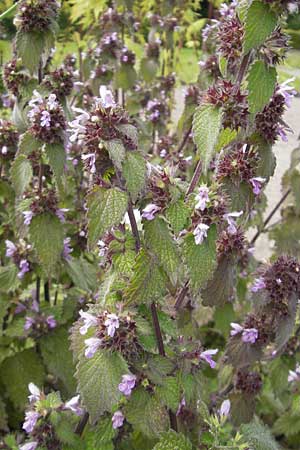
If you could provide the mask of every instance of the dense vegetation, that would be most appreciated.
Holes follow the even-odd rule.
[[[283,195],[268,218],[263,217],[267,201],[264,190],[277,165],[271,146],[281,140],[283,153],[290,129],[283,116],[296,92],[289,80],[282,82],[277,75],[292,45],[287,30],[297,23],[299,0],[242,0],[229,4],[201,6],[198,0],[148,1],[141,0],[95,1],[21,0],[14,4],[4,0],[0,29],[5,61],[2,67],[0,138],[0,448],[15,450],[210,450],[259,450],[300,449],[300,332],[298,310],[300,287],[300,148],[293,151],[290,169],[283,177]],[[261,233],[268,233],[275,243],[273,256],[268,263],[256,260],[255,245]],[[280,207],[282,220],[270,227],[270,219]]]

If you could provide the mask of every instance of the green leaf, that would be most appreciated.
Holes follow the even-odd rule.
[[[72,355],[69,350],[70,344],[67,328],[61,327],[56,329],[52,332],[44,336],[40,340],[40,348],[44,363],[50,373],[62,381],[65,389],[65,390],[70,398],[76,392],[76,383],[73,375],[75,371],[75,367],[73,363]]]
[[[173,278],[176,278],[176,274],[180,265],[180,261],[177,247],[176,243],[171,234],[167,223],[162,217],[158,216],[153,220],[149,221],[145,221],[143,225],[145,233],[145,238],[146,244],[150,249],[157,257],[161,265],[167,273],[167,274]]]
[[[97,283],[97,270],[95,266],[82,257],[80,258],[72,258],[66,262],[67,271],[72,280],[75,285],[84,291],[88,292],[92,292],[96,289]]]
[[[165,380],[167,375],[171,373],[174,369],[174,363],[167,358],[160,355],[153,355],[148,359],[147,364],[145,368],[145,372],[148,378],[155,384],[163,384],[164,380]]]
[[[245,27],[244,54],[248,53],[252,49],[254,49],[262,45],[275,28],[277,24],[277,18],[275,13],[270,9],[269,5],[263,2],[259,1],[254,1],[248,9],[246,18]]]
[[[32,167],[30,161],[23,155],[18,155],[13,162],[11,168],[11,177],[17,197],[18,196],[22,195],[30,183],[33,175]]]
[[[190,216],[190,213],[188,208],[182,199],[179,199],[179,200],[173,203],[167,208],[166,213],[166,217],[170,224],[175,234],[177,234],[185,228],[187,224],[188,220]]]
[[[83,354],[80,359],[77,366],[76,376],[78,380],[78,387],[83,403],[86,407],[92,423],[96,422],[105,411],[112,412],[113,407],[118,403],[122,395],[118,388],[120,382],[123,374],[130,373],[127,364],[120,354],[115,352],[111,353],[108,351],[97,351],[92,358],[86,358]]]
[[[139,431],[150,438],[158,437],[159,433],[166,430],[169,426],[168,416],[165,409],[157,399],[152,396],[141,387],[139,387],[133,391],[129,402],[125,409],[125,419],[133,426],[136,431]]]
[[[193,125],[192,129],[193,133],[193,138],[197,148],[200,158],[203,162],[203,169],[205,173],[213,156],[221,125],[222,115],[222,110],[212,105],[204,104],[196,108],[193,119]]]
[[[119,70],[115,73],[115,82],[116,88],[118,88],[129,89],[133,87],[135,83],[137,78],[137,74],[133,66],[127,65],[122,65]]]
[[[133,152],[129,152],[126,156],[123,165],[123,175],[125,179],[126,183],[126,187],[131,196],[132,200],[135,201],[140,193],[143,189],[145,185],[146,179],[146,164],[145,160],[141,154]]]
[[[230,412],[232,421],[235,426],[239,426],[242,424],[249,423],[253,418],[254,413],[255,409],[255,395],[250,395],[246,393],[232,393],[229,397],[231,403],[231,407]]]
[[[50,166],[55,178],[57,184],[59,188],[62,186],[62,178],[66,161],[66,153],[63,145],[61,144],[47,144],[45,145],[45,149],[49,162]]]
[[[181,394],[180,389],[180,385],[176,377],[166,377],[163,382],[162,386],[158,386],[156,390],[157,396],[164,404],[166,407],[176,413],[180,402]]]
[[[202,244],[196,245],[193,234],[190,233],[185,236],[183,252],[184,254],[184,259],[188,269],[192,289],[196,291],[200,288],[205,286],[207,282],[212,276],[217,265],[216,250],[216,243],[217,233],[215,225],[211,225],[208,231],[207,235]]]
[[[253,450],[279,450],[280,446],[277,443],[273,437],[269,428],[261,424],[257,421],[256,421],[249,424],[243,425],[240,430],[245,439],[250,445]]]
[[[152,450],[192,450],[192,445],[190,441],[182,433],[178,433],[172,430],[167,431],[169,432],[162,433],[160,440],[155,446]]]
[[[134,274],[127,289],[126,296],[129,302],[144,303],[150,303],[158,299],[163,296],[166,290],[167,277],[162,269],[154,259],[147,253],[143,250],[141,250],[137,258],[134,270]]]
[[[276,421],[274,425],[274,433],[277,435],[283,435],[283,433],[286,437],[290,437],[300,433],[300,413],[296,414],[292,414],[290,411],[282,414]]]
[[[43,143],[37,139],[28,131],[26,132],[20,136],[19,140],[18,149],[18,155],[28,155],[32,153],[33,151],[37,151],[42,147]]]
[[[216,146],[216,151],[218,152],[221,150],[233,141],[237,136],[237,132],[236,130],[232,130],[229,128],[226,128],[222,129],[219,135],[218,140]]]
[[[123,134],[123,135],[127,137],[137,146],[138,144],[138,132],[137,128],[133,125],[129,124],[122,124],[115,127]]]
[[[8,264],[10,265],[0,267],[0,291],[9,292],[9,291],[13,291],[17,288],[20,281],[18,277],[17,276],[18,270],[16,265],[14,264]]]
[[[36,251],[39,260],[47,274],[51,274],[60,258],[63,248],[64,230],[63,225],[55,215],[48,213],[43,213],[33,217],[29,228],[31,241]]]
[[[146,82],[150,82],[154,79],[159,67],[159,63],[154,59],[144,58],[141,60],[140,67],[140,73],[142,77]]]
[[[248,83],[248,88],[249,96],[248,94],[249,108],[250,112],[254,114],[260,112],[269,101],[274,92],[277,76],[276,69],[273,67],[269,67],[262,61],[259,60],[254,62],[251,66],[247,77]]]
[[[4,386],[10,399],[17,409],[23,410],[28,401],[28,385],[31,381],[39,387],[43,387],[45,375],[44,367],[40,358],[33,348],[19,353],[6,359],[1,365],[0,378],[1,382]]]
[[[124,161],[125,155],[125,148],[122,141],[119,139],[112,139],[114,140],[107,141],[105,142],[105,146],[109,154],[109,156],[113,163],[115,167],[119,170],[121,170],[122,166],[122,162]]]
[[[9,431],[9,429],[7,425],[7,416],[6,411],[5,404],[0,396],[0,430],[5,432]]]
[[[35,31],[29,32],[25,32],[18,30],[16,37],[16,47],[18,55],[22,60],[22,62],[27,69],[32,73],[37,73],[39,66],[45,46],[45,34],[40,32]]]
[[[128,198],[126,193],[117,188],[106,189],[96,186],[88,196],[87,200],[88,204],[88,238],[90,247],[94,247],[99,239],[101,238],[106,231],[110,230],[112,226],[118,225],[122,220],[127,209],[128,202]]]
[[[111,417],[102,418],[100,422],[88,432],[85,432],[84,437],[85,442],[87,442],[87,450],[93,450],[97,449],[106,450],[114,450],[114,446],[112,441],[117,434],[117,430],[113,429]]]

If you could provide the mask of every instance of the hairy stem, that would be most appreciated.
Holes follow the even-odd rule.
[[[36,282],[36,300],[39,304],[40,302],[40,287],[41,281],[40,277],[37,277]]]
[[[186,282],[180,291],[174,306],[176,310],[179,310],[182,305],[183,302],[188,291],[188,281],[186,281]]]
[[[190,134],[192,129],[192,125],[191,125],[186,132],[183,137],[181,143],[180,143],[176,153],[178,154],[182,151],[185,146]]]
[[[88,421],[89,417],[89,413],[87,412],[84,413],[84,414],[77,425],[75,429],[75,434],[81,436]]]
[[[197,164],[191,181],[186,193],[186,197],[191,194],[194,190],[200,178],[202,170],[202,163],[200,159]]]
[[[250,245],[254,244],[260,235],[265,229],[268,224],[274,215],[286,199],[291,192],[291,189],[288,189],[273,209],[269,214],[265,220],[261,229],[259,229],[250,242]]]
[[[46,302],[50,303],[50,296],[49,281],[47,281],[46,283],[45,281],[44,288],[44,297]]]
[[[248,52],[243,58],[240,66],[239,71],[237,75],[236,83],[238,88],[242,82],[243,79],[247,70],[250,60],[251,52]]]

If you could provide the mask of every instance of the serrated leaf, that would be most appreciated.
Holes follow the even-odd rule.
[[[87,444],[87,450],[93,450],[97,449],[106,450],[114,450],[114,446],[112,441],[117,434],[117,430],[113,429],[111,417],[102,418],[100,422],[88,432],[85,432],[84,439]]]
[[[204,104],[196,108],[193,118],[193,125],[192,129],[194,141],[197,147],[198,154],[203,162],[203,169],[206,173],[208,166],[214,155],[215,147],[218,137],[221,125],[222,115],[222,110],[219,108],[209,104]]]
[[[141,250],[137,258],[134,269],[134,273],[126,292],[126,296],[129,302],[144,303],[150,303],[164,296],[166,289],[167,278],[163,270],[155,260],[147,253],[143,250]]]
[[[174,432],[176,431],[170,430],[168,432],[162,433],[160,440],[155,446],[152,450],[192,450],[192,445],[188,438],[183,435],[185,434]]]
[[[253,418],[254,413],[255,409],[255,395],[251,395],[243,393],[232,393],[229,397],[231,404],[230,413],[233,424],[238,427],[242,424],[249,423]]]
[[[115,73],[115,78],[114,83],[116,88],[128,89],[132,88],[135,84],[137,78],[137,74],[133,66],[127,65],[122,65],[119,70]]]
[[[101,238],[106,231],[110,230],[112,226],[118,225],[122,220],[127,209],[128,202],[128,198],[126,193],[117,188],[106,189],[96,186],[88,196],[87,200],[88,204],[88,237],[90,246],[94,247],[99,239]]]
[[[188,208],[182,199],[179,199],[179,200],[173,203],[167,208],[166,213],[166,217],[170,224],[175,234],[177,234],[184,229],[187,225],[188,220],[190,216],[190,213]]]
[[[64,230],[63,225],[55,215],[48,213],[44,213],[33,217],[29,229],[31,241],[36,251],[39,260],[47,274],[51,274],[57,263],[60,260],[63,249]]]
[[[232,130],[229,128],[225,128],[220,131],[220,132],[216,146],[216,151],[218,152],[221,150],[233,141],[237,136],[237,132],[236,130]]]
[[[18,196],[22,195],[30,183],[33,175],[32,167],[30,161],[23,155],[19,155],[13,162],[11,168],[11,177],[14,188],[17,195]]]
[[[162,384],[167,375],[171,373],[174,369],[174,363],[167,358],[159,355],[152,355],[147,362],[147,365],[145,369],[145,372],[150,380],[151,381],[156,384]]]
[[[121,381],[122,375],[129,373],[127,364],[120,354],[116,352],[112,353],[108,351],[97,351],[92,358],[86,358],[83,354],[77,365],[76,377],[78,381],[78,389],[81,395],[82,401],[90,415],[90,421],[94,424],[105,411],[111,412],[113,408],[118,402],[122,395],[118,388],[118,386]]]
[[[269,5],[263,2],[258,1],[254,1],[250,6],[247,11],[245,23],[244,54],[248,53],[252,49],[256,48],[263,44],[266,39],[272,32],[275,28],[277,24],[277,18],[275,13],[270,9]]]
[[[138,132],[137,128],[133,125],[129,124],[122,124],[115,127],[121,132],[121,133],[127,137],[137,146],[138,144]]]
[[[157,399],[151,396],[142,387],[138,388],[132,393],[129,404],[125,408],[125,416],[127,421],[133,426],[135,430],[142,432],[145,435],[150,438],[158,437],[161,432],[166,430],[169,426],[168,416],[166,410]]]
[[[275,434],[278,435],[284,435],[287,437],[293,436],[299,433],[300,433],[300,414],[291,414],[291,412],[288,412],[281,414],[279,418],[276,421],[273,428]]]
[[[160,263],[169,276],[174,278],[178,269],[180,265],[180,261],[177,247],[176,243],[171,234],[167,222],[161,217],[157,216],[154,220],[144,222],[144,232],[146,244],[150,249],[157,257]]]
[[[16,265],[14,264],[8,264],[10,265],[0,267],[0,291],[9,292],[14,290],[17,288],[20,281],[18,277],[17,276],[18,270]]]
[[[157,396],[163,403],[167,408],[171,410],[175,413],[178,409],[181,397],[180,386],[177,378],[173,377],[166,377],[163,382],[162,386],[158,386],[156,390]]]
[[[125,148],[122,141],[119,139],[112,139],[114,140],[107,141],[105,142],[105,146],[109,154],[109,156],[113,163],[115,167],[119,170],[121,170],[122,166],[122,162],[124,161],[125,155]]]
[[[135,201],[139,194],[143,189],[145,185],[146,179],[146,164],[145,160],[141,154],[133,152],[129,152],[126,156],[125,160],[124,160],[122,172],[126,182],[126,187],[131,196],[133,201]]]
[[[18,56],[22,59],[23,65],[32,73],[36,73],[39,67],[39,66],[45,46],[45,40],[44,33],[34,31],[30,32],[25,32],[18,30],[16,37],[16,47]]]
[[[37,139],[28,131],[26,132],[20,136],[18,147],[18,155],[28,155],[34,151],[38,150],[42,147],[43,143]]]
[[[44,382],[45,374],[44,367],[40,358],[34,349],[29,349],[8,358],[2,363],[1,367],[0,376],[1,382],[4,386],[10,399],[17,409],[23,410],[28,401],[28,384],[31,382],[42,388]]]
[[[237,335],[230,338],[227,345],[225,357],[226,358],[226,362],[232,365],[236,368],[243,368],[251,365],[262,357],[262,349],[258,344],[254,344],[244,343],[241,338],[240,334]]]
[[[248,85],[248,93],[249,109],[251,113],[255,114],[261,111],[264,107],[269,101],[274,92],[277,76],[276,70],[274,67],[270,67],[265,64],[265,62],[259,60],[254,62],[251,66],[247,77]]]
[[[51,373],[56,377],[63,382],[64,388],[70,398],[76,392],[76,383],[73,375],[75,371],[75,367],[72,359],[72,355],[69,349],[68,333],[66,328],[62,327],[56,329],[52,332],[44,336],[40,340],[40,348],[42,357],[45,365],[50,373]]]
[[[154,79],[159,67],[159,63],[156,60],[147,58],[143,58],[141,61],[140,66],[140,75],[143,77],[146,82],[150,82]]]
[[[261,424],[257,421],[256,421],[249,424],[243,425],[240,430],[245,439],[250,445],[253,450],[279,450],[280,447],[275,440],[271,433],[269,428]]]
[[[129,276],[133,274],[132,273],[135,261],[136,254],[135,251],[131,251],[129,250],[122,253],[121,253],[117,255],[113,255],[113,262],[115,270],[120,274]]]
[[[63,145],[61,144],[47,144],[45,145],[45,149],[49,162],[50,166],[55,178],[57,184],[60,189],[62,185],[62,178],[66,161],[66,153]]]
[[[216,246],[216,238],[217,236],[216,225],[211,225],[208,231],[207,236],[201,244],[196,245],[194,236],[190,233],[185,237],[183,250],[184,260],[189,272],[191,286],[194,291],[196,291],[205,286],[205,284],[212,276],[217,265]]]

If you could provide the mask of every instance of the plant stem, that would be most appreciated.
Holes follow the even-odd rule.
[[[176,152],[178,154],[183,150],[184,146],[185,146],[190,134],[192,129],[192,125],[191,125],[184,135],[182,140]]]
[[[84,414],[77,425],[75,429],[75,434],[81,436],[88,421],[89,417],[89,413],[87,412],[84,413]]]
[[[200,178],[202,170],[202,165],[201,160],[199,160],[196,167],[191,181],[190,184],[186,193],[186,197],[191,194],[194,190]]]
[[[176,310],[179,310],[183,302],[188,291],[188,281],[186,281],[186,282],[180,291],[177,299],[174,306]]]
[[[237,75],[236,84],[237,82],[237,88],[239,88],[240,84],[241,84],[247,69],[250,60],[251,52],[248,52],[243,58],[240,66],[239,71]]]
[[[46,302],[50,303],[50,294],[49,285],[49,281],[47,281],[44,285],[44,297]]]
[[[0,15],[0,20],[2,20],[6,18],[18,5],[19,1],[15,3]]]
[[[159,323],[159,321],[157,313],[157,309],[154,301],[151,304],[151,313],[157,342],[159,353],[162,356],[166,356],[163,342],[162,335]]]
[[[36,282],[36,300],[39,304],[40,302],[40,285],[41,281],[40,277],[37,277]]]
[[[139,233],[136,221],[134,214],[133,208],[131,200],[130,200],[128,204],[128,214],[132,231],[135,241],[135,248],[137,253],[139,252],[141,245]]]
[[[265,220],[263,224],[263,227],[259,230],[257,232],[254,236],[250,242],[250,245],[254,244],[260,235],[264,230],[267,225],[270,221],[274,215],[283,203],[291,192],[291,189],[288,189],[273,209],[269,214]]]

